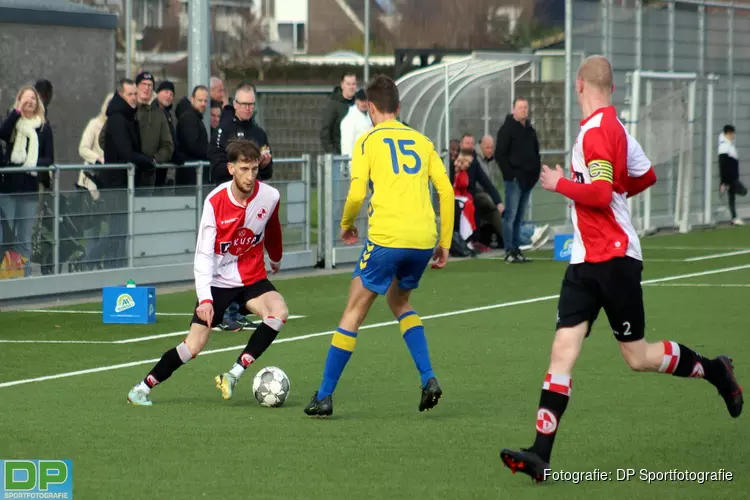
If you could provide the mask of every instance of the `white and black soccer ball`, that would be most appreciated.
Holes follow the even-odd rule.
[[[274,408],[282,406],[286,400],[290,392],[290,381],[284,371],[277,367],[269,366],[259,371],[256,375],[253,381],[253,391],[255,398],[262,406]]]

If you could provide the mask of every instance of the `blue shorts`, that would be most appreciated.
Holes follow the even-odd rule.
[[[355,266],[352,278],[359,276],[365,288],[377,294],[384,295],[392,284],[395,277],[399,282],[399,288],[406,290],[416,289],[423,274],[433,255],[433,250],[382,247],[367,241],[358,262]]]

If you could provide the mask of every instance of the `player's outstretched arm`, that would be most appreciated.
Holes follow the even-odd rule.
[[[210,203],[205,203],[199,229],[194,262],[194,272],[197,296],[200,303],[212,303],[211,283],[213,278],[214,273],[215,261],[214,257],[216,234],[216,225],[213,207]]]
[[[440,218],[441,225],[439,241],[439,246],[445,249],[450,249],[453,232],[455,204],[455,196],[453,187],[448,177],[442,160],[437,153],[433,151],[430,159],[429,168],[429,176],[438,193],[439,198]]]
[[[266,224],[266,234],[264,242],[265,247],[271,262],[271,269],[274,274],[279,271],[283,253],[282,230],[278,214],[279,208],[278,202],[271,216]]]

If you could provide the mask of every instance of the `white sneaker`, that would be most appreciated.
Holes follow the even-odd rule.
[[[550,237],[551,230],[549,224],[537,228],[531,238],[533,250],[538,250],[546,244]],[[537,230],[539,232],[537,235]]]
[[[746,225],[745,224],[743,220],[739,218],[736,218],[731,221],[732,226],[733,225],[740,226]]]

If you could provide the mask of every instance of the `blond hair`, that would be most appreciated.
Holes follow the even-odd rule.
[[[100,120],[102,122],[106,120],[106,112],[109,104],[114,96],[114,92],[112,92],[106,95],[101,107],[100,112],[97,116],[96,119]]]
[[[581,64],[578,71],[578,77],[587,83],[600,90],[608,93],[611,92],[613,81],[613,72],[611,64],[606,57],[599,55],[593,55],[586,58]]]
[[[37,102],[37,107],[35,111],[34,115],[40,118],[43,126],[46,122],[45,108],[40,95],[33,85],[26,85],[21,87],[17,94],[16,101],[16,108],[20,105],[21,98],[25,92],[29,91],[33,92],[36,98]]]

